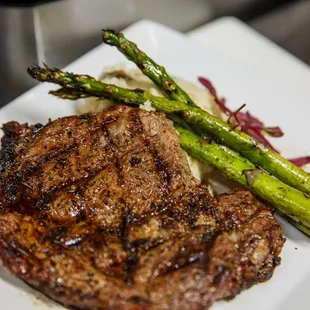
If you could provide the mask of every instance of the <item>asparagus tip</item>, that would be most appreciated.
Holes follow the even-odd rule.
[[[37,79],[38,79],[42,72],[42,67],[41,69],[38,65],[34,65],[32,66],[31,66],[27,68],[27,72],[32,78]]]
[[[120,38],[124,37],[124,35],[122,33],[118,32],[117,31],[112,29],[106,28],[107,29],[102,29],[102,38],[103,42],[109,45],[113,46],[117,46]]]

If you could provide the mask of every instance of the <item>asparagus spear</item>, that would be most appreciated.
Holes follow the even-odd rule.
[[[114,46],[130,60],[134,62],[144,74],[150,78],[163,92],[168,98],[184,102],[191,106],[195,105],[194,103],[187,93],[182,90],[167,73],[164,67],[157,64],[142,51],[138,48],[136,44],[132,42],[125,38],[123,34],[109,29],[105,29],[107,30],[103,30],[103,35],[102,37],[104,42],[112,46]]]
[[[228,178],[235,181],[248,188],[256,195],[264,200],[284,214],[294,220],[296,226],[310,236],[310,200],[305,197],[303,193],[285,184],[266,173],[256,168],[254,164],[236,152],[230,149],[225,146],[219,145],[213,141],[209,141],[195,134],[179,125],[175,124],[175,127],[178,131],[180,135],[180,143],[182,148],[188,153],[202,162],[215,167],[220,171]]]
[[[42,82],[48,82],[57,84],[63,86],[63,87],[55,91],[51,91],[50,93],[63,99],[74,99],[90,97],[94,96],[95,97],[110,99],[118,102],[134,106],[141,105],[148,101],[155,108],[169,114],[187,109],[187,104],[182,102],[168,100],[166,98],[154,96],[147,92],[141,89],[130,90],[113,85],[104,83],[95,79],[87,75],[78,75],[62,71],[56,68],[49,68],[46,64],[44,68],[36,66],[28,68],[28,73],[34,78]]]
[[[28,69],[28,73],[37,80],[50,82],[58,84],[68,89],[62,89],[57,92],[51,92],[55,95],[61,94],[61,98],[76,99],[82,97],[92,96],[101,97],[118,101],[126,104],[137,105],[142,105],[148,100],[154,108],[165,113],[177,113],[198,132],[209,135],[214,138],[217,142],[225,145],[237,151],[257,165],[261,167],[285,183],[307,194],[310,194],[310,175],[254,139],[241,131],[233,130],[231,126],[216,117],[197,107],[189,106],[186,102],[172,101],[165,98],[154,96],[147,92],[141,89],[131,90],[103,83],[87,75],[77,75],[52,68],[32,67]],[[74,98],[72,98],[72,89],[76,90]],[[69,95],[66,96],[67,91]]]

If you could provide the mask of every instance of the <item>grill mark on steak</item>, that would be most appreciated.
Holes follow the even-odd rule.
[[[36,201],[40,198],[41,194],[41,190],[42,184],[38,184],[39,186],[36,190],[28,178],[31,176],[40,178],[43,172],[42,168],[56,159],[58,164],[62,157],[69,157],[71,154],[71,152],[76,150],[76,146],[72,145],[67,148],[58,150],[54,153],[48,155],[39,159],[38,162],[33,163],[27,162],[25,164],[21,171],[17,175],[17,179],[15,182],[21,185],[19,192],[23,193],[22,201],[19,201],[20,197],[17,197],[17,203],[21,203],[26,206],[31,206],[31,204],[36,204]],[[68,183],[63,183],[58,186],[52,186],[49,190],[45,191],[46,196],[51,196],[54,190],[60,187],[64,187],[68,185]],[[49,177],[49,181],[52,182],[53,178]],[[11,204],[14,202],[10,202]]]
[[[280,261],[279,257],[284,241],[281,230],[273,215],[273,211],[254,198],[247,190],[238,190],[219,196],[217,201],[209,195],[207,187],[196,180],[191,174],[185,154],[179,147],[179,141],[170,121],[161,114],[123,106],[116,106],[104,112],[64,118],[51,122],[37,130],[26,125],[13,125],[12,141],[8,144],[4,143],[0,155],[6,161],[14,152],[14,157],[0,175],[0,258],[9,270],[35,288],[68,307],[80,309],[186,309],[208,309],[216,300],[233,297],[244,289],[269,278]],[[74,149],[58,156],[48,162],[43,162],[39,170],[30,171],[24,187],[14,175],[21,171],[27,161],[38,163],[44,158],[56,153],[62,148],[71,145]],[[10,188],[16,190],[19,196],[29,195],[26,187],[40,188],[38,198],[33,199],[33,205],[21,199],[16,206],[10,202]],[[58,181],[47,181],[50,173],[55,173]],[[63,172],[67,177],[60,181],[59,176]],[[160,165],[156,164],[157,155],[160,159]]]
[[[125,282],[128,284],[132,284],[133,282],[133,275],[137,268],[139,263],[138,250],[136,246],[131,242],[129,241],[128,236],[128,227],[130,223],[130,222],[134,220],[134,215],[127,211],[123,214],[123,219],[122,223],[120,236],[123,249],[127,252],[127,257],[126,262],[124,267],[124,271],[126,274],[125,278]]]
[[[132,283],[132,274],[135,270],[138,263],[137,248],[129,242],[127,234],[128,225],[130,221],[134,220],[134,216],[130,211],[125,211],[123,215],[121,224],[118,232],[122,246],[122,248],[126,251],[127,255],[126,261],[123,267],[123,271],[126,275],[125,276],[125,281],[128,285]],[[115,161],[115,168],[117,169],[118,181],[121,188],[125,189],[126,187],[123,172],[123,168],[121,159],[118,154],[117,147],[113,141],[112,137],[110,136],[109,131],[107,126],[117,120],[113,118],[103,123],[103,130],[107,137],[109,141],[109,143],[115,151],[114,153]],[[130,132],[134,135],[136,129],[130,126]],[[126,206],[125,200],[121,198],[121,201],[124,206]],[[130,117],[130,123],[132,120]]]
[[[144,134],[144,130],[142,122],[140,117],[139,110],[133,110],[129,113],[131,113],[130,117],[133,124],[134,124],[132,128],[133,130],[137,130],[138,133],[140,133],[143,142],[153,156],[153,161],[154,161],[157,172],[160,177],[162,184],[163,188],[162,189],[165,194],[167,194],[168,193],[169,175],[166,169],[164,161],[160,156],[155,146],[152,142],[150,138],[149,140]]]
[[[129,111],[128,116],[129,121],[128,130],[132,138],[139,137],[152,156],[152,159],[155,164],[156,172],[159,175],[162,186],[161,191],[164,196],[168,193],[168,175],[165,169],[163,162],[157,152],[155,148],[152,144],[150,140],[145,137],[143,126],[140,118],[139,109],[133,109]],[[136,221],[134,214],[127,210],[124,214],[121,229],[121,239],[123,247],[127,252],[127,261],[124,270],[127,274],[126,279],[127,284],[133,284],[133,275],[138,267],[139,263],[138,249],[135,244],[136,242],[130,242],[128,238],[128,227],[131,223]],[[136,166],[141,161],[135,157],[131,157],[129,161],[132,167]],[[123,167],[120,165],[120,176],[122,176]],[[121,160],[118,158],[119,162]]]
[[[169,274],[186,267],[189,267],[194,264],[198,263],[200,268],[203,270],[207,270],[210,261],[209,256],[209,251],[212,247],[216,239],[220,232],[214,231],[210,232],[202,235],[201,238],[197,244],[192,244],[189,246],[190,242],[184,243],[182,247],[180,247],[174,257],[169,260],[169,266],[166,266],[160,270],[156,271],[154,278],[161,276],[169,275]],[[203,239],[203,243],[201,242]]]

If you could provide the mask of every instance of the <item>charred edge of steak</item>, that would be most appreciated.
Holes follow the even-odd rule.
[[[16,152],[16,148],[19,142],[20,136],[24,134],[29,128],[27,124],[20,124],[17,122],[14,121],[3,124],[2,130],[4,135],[1,139],[0,162],[0,174],[4,173],[9,166],[13,163],[17,155]],[[2,198],[0,202],[0,212],[2,212],[5,205],[6,205],[6,201],[4,201],[3,196],[8,198],[5,200],[15,199],[18,192],[18,187],[16,184],[17,178],[16,174],[12,180],[3,180],[2,176],[0,176],[0,197]]]
[[[17,141],[19,137],[19,136],[23,134],[28,129],[28,125],[22,125],[17,122],[12,121],[7,123],[3,125],[2,130],[4,133],[4,135],[1,140],[0,163],[0,171],[1,173],[5,171],[8,166],[14,161],[16,154],[15,149],[16,151]]]

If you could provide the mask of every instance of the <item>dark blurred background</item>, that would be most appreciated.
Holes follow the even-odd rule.
[[[63,67],[92,48],[101,43],[98,34],[98,30],[106,26],[120,30],[137,20],[145,18],[154,20],[174,28],[180,31],[185,32],[223,16],[235,16],[295,55],[309,65],[310,61],[310,1],[286,0],[90,0],[59,0],[55,1],[0,1],[0,106],[4,105],[34,85],[35,82],[28,78],[25,69],[28,65],[45,61],[54,66]]]

